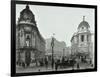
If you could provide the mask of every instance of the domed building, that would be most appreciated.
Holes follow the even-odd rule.
[[[71,51],[73,56],[74,54],[74,57],[79,58],[82,60],[82,59],[86,59],[84,60],[88,59],[88,60],[92,59],[93,51],[93,43],[91,39],[92,35],[92,32],[91,34],[89,27],[90,29],[90,26],[88,22],[86,21],[85,20],[85,16],[83,16],[83,20],[79,25],[77,29],[78,31],[75,33],[73,35],[71,39]]]
[[[18,22],[16,26],[16,62],[19,64],[24,64],[25,66],[29,66],[32,61],[33,60],[38,61],[39,58],[43,58],[45,54],[45,41],[43,37],[42,36],[39,31],[36,23],[34,14],[33,14],[28,5],[26,5],[26,8],[21,11],[20,14],[20,19],[19,17]]]

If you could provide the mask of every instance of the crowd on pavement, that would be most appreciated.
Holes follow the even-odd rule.
[[[77,61],[77,60],[69,58],[64,57],[58,58],[54,58],[53,61],[49,59],[46,57],[43,58],[41,58],[37,60],[35,59],[31,59],[30,65],[29,63],[26,63],[26,64],[22,62],[21,64],[21,62],[17,62],[17,65],[22,66],[24,68],[32,66],[39,67],[45,67],[47,70],[49,66],[50,67],[53,69],[55,69],[56,72],[58,69],[68,68],[66,67],[71,67],[73,70],[76,65],[77,69],[80,69],[80,60]],[[92,62],[91,61],[89,62],[91,65],[92,67]],[[28,62],[28,61],[27,60],[27,62]],[[82,60],[82,62],[83,62],[83,61]]]

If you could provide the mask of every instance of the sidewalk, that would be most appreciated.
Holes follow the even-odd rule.
[[[19,73],[33,72],[37,72],[50,71],[56,71],[54,66],[53,70],[51,66],[47,67],[49,68],[43,67],[35,67],[37,66],[25,68],[18,66],[16,66],[16,72]],[[87,64],[80,64],[80,68],[78,70],[81,69],[93,68],[89,65]],[[73,68],[72,67],[60,68],[58,67],[57,71],[69,70],[73,70]],[[74,67],[74,70],[77,70],[77,68],[76,64]]]

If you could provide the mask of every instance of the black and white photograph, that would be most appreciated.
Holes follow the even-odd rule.
[[[95,43],[96,37],[96,31],[95,33],[96,27],[96,21],[95,23],[96,17],[95,12],[95,8],[75,7],[71,7],[66,5],[66,7],[56,6],[50,6],[38,5],[40,4],[36,5],[34,3],[32,4],[25,2],[27,3],[21,4],[16,4],[15,7],[16,7],[15,14],[15,32],[15,41],[16,39],[15,47],[15,51],[12,51],[16,53],[15,58],[15,63],[16,73],[24,73],[47,72],[51,72],[66,71],[67,74],[67,71],[87,70],[88,69],[90,70],[95,69],[96,65],[96,54],[97,52],[95,48],[96,42]]]

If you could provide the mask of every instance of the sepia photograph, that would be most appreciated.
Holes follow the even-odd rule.
[[[96,55],[97,51],[95,46],[96,46],[96,21],[95,8],[89,7],[91,8],[81,7],[73,7],[66,4],[66,7],[46,5],[46,6],[33,3],[34,4],[30,3],[26,2],[27,3],[16,3],[15,8],[15,26],[15,42],[15,51],[13,51],[15,54],[15,71],[17,74],[20,73],[32,73],[34,74],[36,72],[53,72],[66,71],[67,74],[67,71],[88,70],[88,69],[91,70],[96,68]]]

